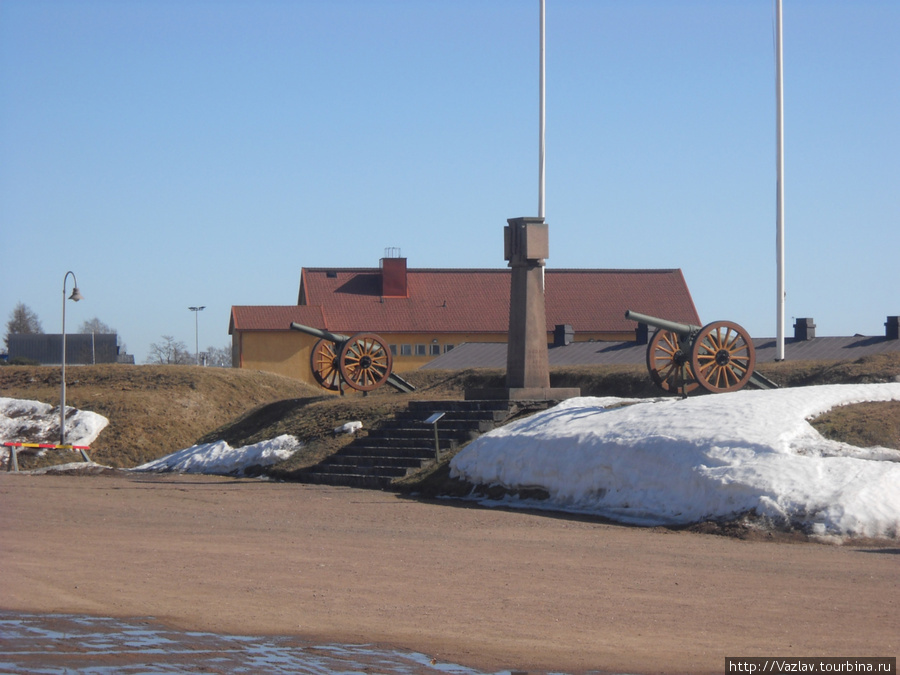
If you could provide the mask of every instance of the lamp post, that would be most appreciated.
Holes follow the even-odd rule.
[[[69,275],[73,276],[73,290],[71,295],[68,299],[78,302],[83,298],[77,286],[77,280],[73,271],[68,271],[64,277],[62,313],[62,340],[61,371],[61,393],[60,416],[60,445],[66,445],[65,413],[66,403],[66,378],[65,374],[66,360],[66,332],[65,328],[66,292],[66,283]]]
[[[205,306],[193,306],[188,309],[195,313],[195,353],[196,361],[197,365],[200,365],[199,354],[198,323],[198,316],[199,312],[205,309]]]

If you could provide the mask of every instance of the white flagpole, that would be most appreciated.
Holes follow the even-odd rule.
[[[539,83],[539,180],[538,203],[538,217],[544,218],[545,214],[544,198],[545,186],[545,62],[545,0],[540,0],[540,50]]]
[[[783,63],[782,40],[782,0],[776,0],[776,110],[777,156],[776,243],[777,282],[777,314],[776,361],[782,361],[785,357],[785,281],[784,230],[784,149],[783,108]]]

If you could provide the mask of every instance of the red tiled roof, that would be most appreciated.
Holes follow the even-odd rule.
[[[294,322],[318,328],[326,328],[321,306],[306,306],[291,305],[287,306],[232,306],[229,334],[233,334],[235,330],[242,331],[263,331],[290,330],[290,324]]]
[[[485,332],[490,333],[507,332],[511,272],[507,269],[408,269],[408,298],[381,298],[381,271],[377,268],[306,268],[302,271],[299,300],[306,307],[321,306],[327,329],[338,332],[369,331],[379,333]],[[613,332],[634,330],[636,324],[623,318],[626,309],[687,323],[701,324],[681,271],[677,269],[651,270],[582,270],[548,269],[545,274],[545,298],[548,332],[557,324],[571,324],[576,332]]]
[[[635,322],[625,319],[624,314],[627,309],[673,321],[702,325],[681,271],[677,269],[657,270],[548,270],[545,279],[545,300],[548,330],[559,324],[571,324],[576,332],[629,331],[636,327]]]

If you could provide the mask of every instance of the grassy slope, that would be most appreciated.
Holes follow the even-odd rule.
[[[104,365],[71,367],[67,369],[67,406],[96,412],[108,418],[110,423],[93,445],[91,455],[95,461],[115,467],[131,467],[191,445],[205,432],[227,423],[247,411],[267,402],[298,397],[317,397],[319,392],[295,380],[271,374],[251,371],[187,366],[149,366]],[[36,400],[58,407],[60,394],[60,369],[52,367],[8,366],[0,369],[0,396]],[[23,466],[35,461],[24,455]]]
[[[178,366],[134,366],[114,365],[70,368],[67,372],[67,404],[107,416],[111,423],[94,444],[92,455],[97,462],[119,467],[131,467],[196,443],[224,439],[235,447],[290,433],[306,443],[304,450],[272,470],[274,475],[289,479],[293,470],[316,462],[345,443],[347,438],[331,438],[331,430],[347,421],[358,420],[367,428],[405,406],[410,397],[384,387],[365,397],[355,393],[338,398],[291,379],[256,371]],[[872,357],[853,362],[786,362],[760,366],[761,373],[787,387],[817,384],[900,381],[900,354]],[[877,445],[900,448],[900,402],[849,406],[820,417],[814,424],[827,436],[864,446]],[[660,392],[650,383],[643,366],[577,367],[553,370],[551,377],[553,386],[580,387],[584,395],[657,396]],[[461,398],[465,389],[502,386],[502,371],[469,370],[460,372],[418,371],[403,374],[420,388],[412,396],[424,399]],[[11,366],[0,368],[0,396],[38,400],[57,406],[59,397],[59,368]],[[23,469],[33,459],[23,457]]]

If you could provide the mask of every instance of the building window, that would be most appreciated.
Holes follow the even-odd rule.
[[[412,346],[409,344],[401,344],[400,347],[400,356],[411,356],[412,352]]]
[[[446,353],[454,349],[454,345],[450,344],[446,344],[445,346],[444,344],[444,353]]]
[[[429,347],[429,351],[431,356],[435,356],[440,355],[441,351],[440,346],[439,344],[431,344]]]
[[[426,356],[427,354],[426,349],[426,345],[422,344],[418,344],[416,345],[415,346],[415,352],[416,356]]]
[[[389,349],[392,356],[397,356],[397,345],[393,344],[391,344],[390,346],[389,344]]]

